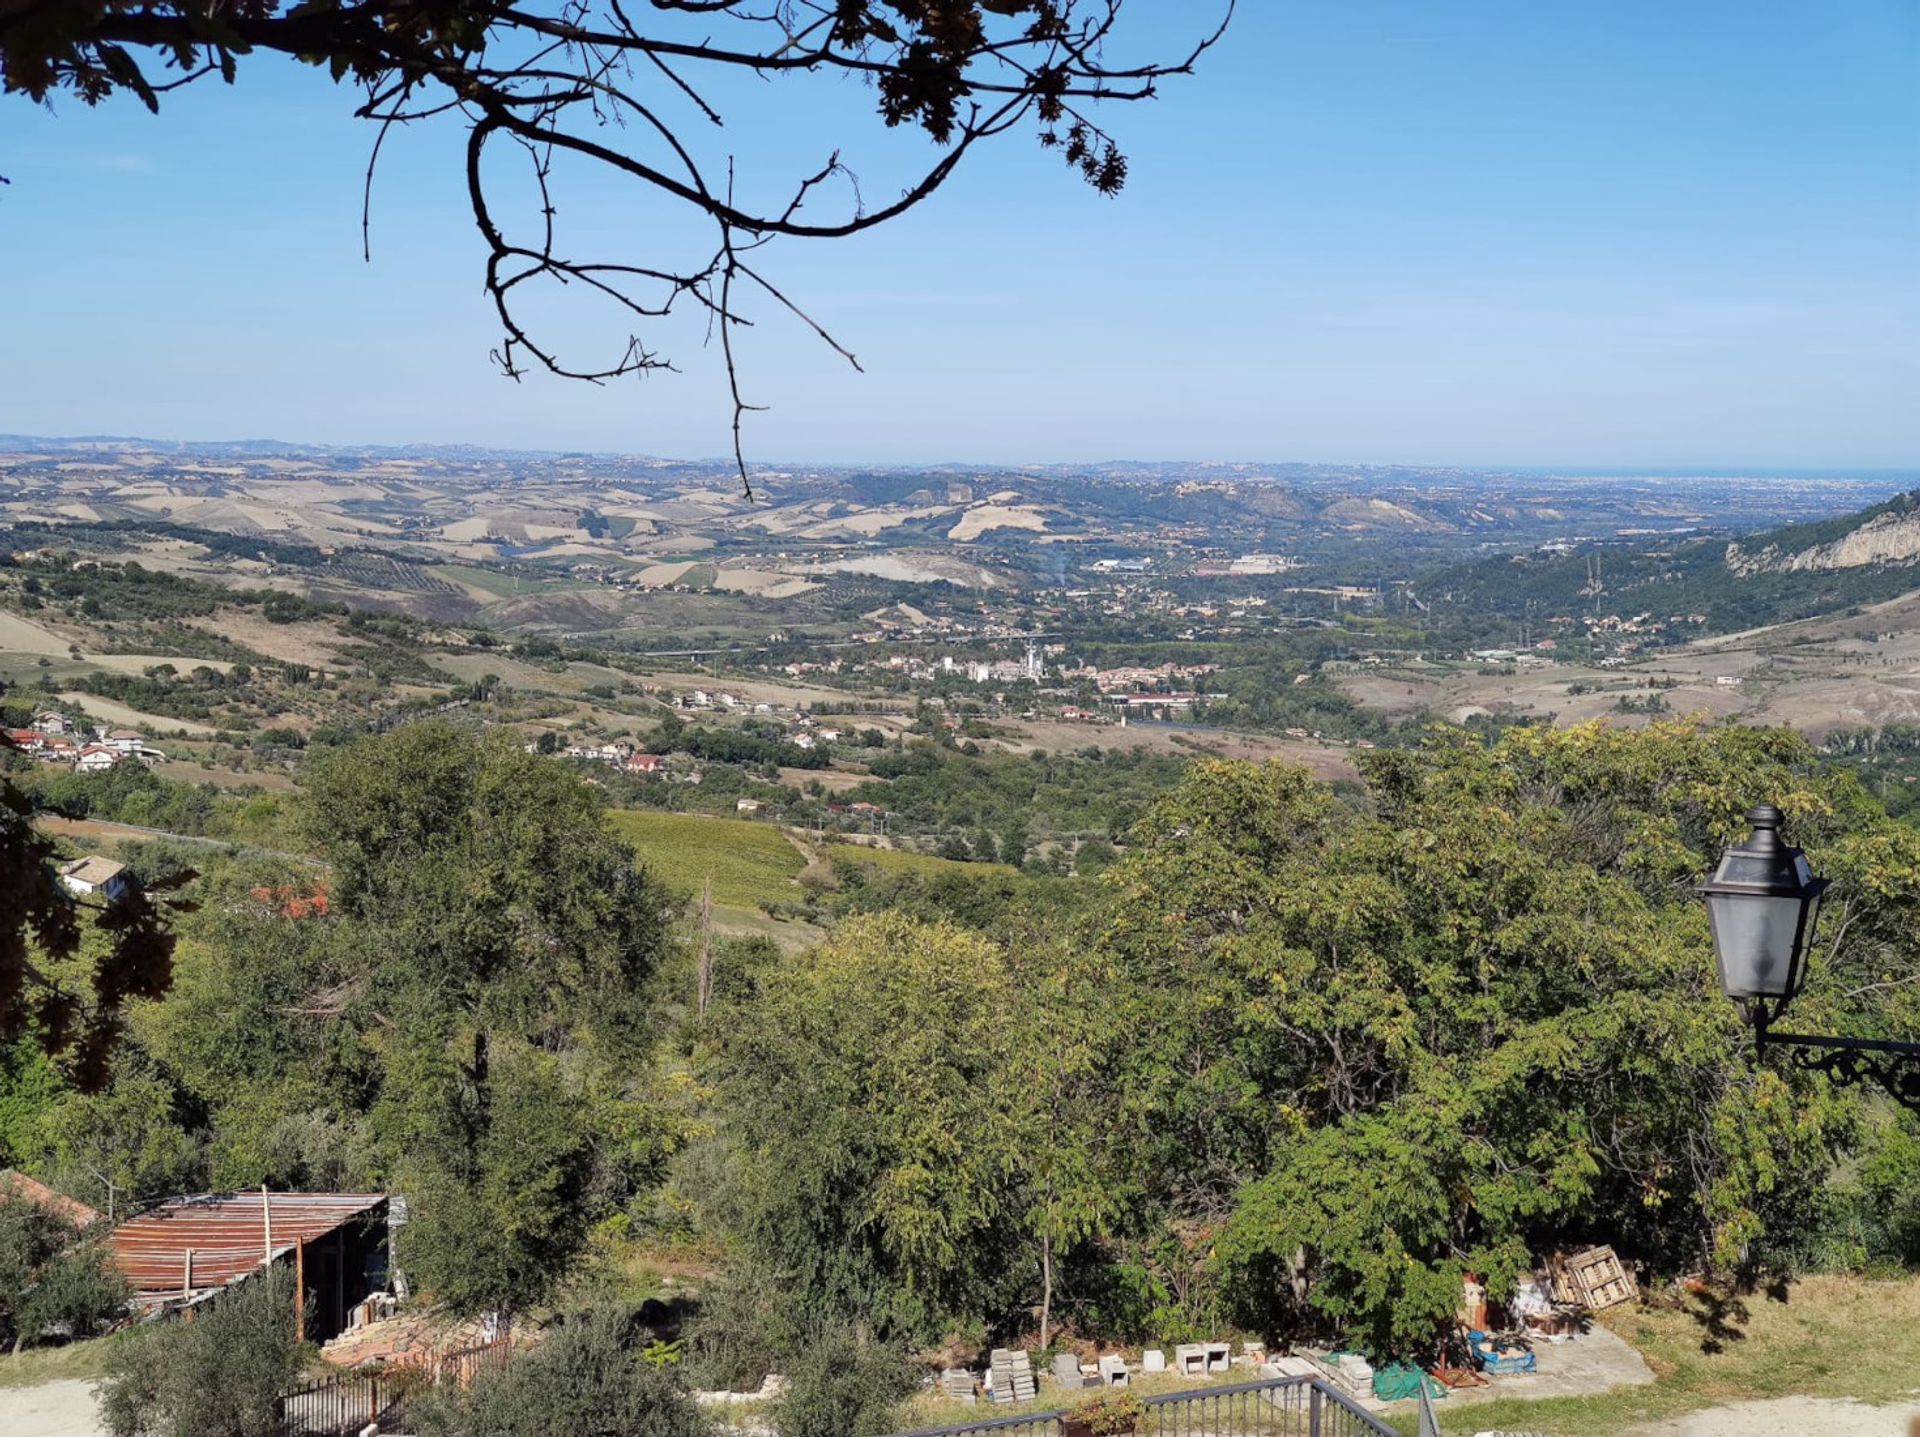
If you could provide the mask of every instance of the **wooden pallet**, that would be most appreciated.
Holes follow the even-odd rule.
[[[1620,1260],[1610,1246],[1595,1246],[1570,1254],[1554,1254],[1548,1259],[1547,1268],[1555,1300],[1562,1303],[1575,1304],[1598,1311],[1632,1300],[1638,1296],[1637,1283],[1631,1272]]]

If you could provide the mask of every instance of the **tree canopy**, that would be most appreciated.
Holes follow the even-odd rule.
[[[349,941],[334,946],[328,985],[303,1005],[323,1021],[348,1021],[372,1061],[365,1127],[386,1179],[415,1200],[399,1253],[417,1284],[457,1308],[523,1307],[551,1293],[579,1253],[598,1208],[653,1158],[648,1122],[634,1088],[645,1076],[646,985],[665,948],[668,900],[604,826],[601,798],[574,773],[523,752],[508,734],[479,742],[443,724],[422,722],[339,751],[313,769],[309,790],[310,835],[333,862],[335,896]]]
[[[822,951],[760,978],[761,999],[722,1039],[722,1110],[738,1137],[747,1199],[733,1220],[749,1254],[795,1291],[918,1339],[949,1330],[1016,1330],[1045,1313],[1113,1335],[1177,1340],[1235,1322],[1279,1336],[1358,1340],[1377,1353],[1429,1351],[1457,1306],[1463,1272],[1483,1273],[1498,1297],[1541,1251],[1602,1240],[1664,1272],[1790,1263],[1803,1234],[1819,1227],[1836,1163],[1867,1144],[1870,1172],[1909,1170],[1897,1136],[1866,1136],[1860,1096],[1752,1054],[1734,1007],[1719,997],[1705,918],[1690,890],[1760,796],[1777,801],[1838,888],[1804,1005],[1808,1024],[1903,1037],[1920,1030],[1912,904],[1920,897],[1920,838],[1784,731],[1670,723],[1632,734],[1599,727],[1514,730],[1493,743],[1441,730],[1422,748],[1365,755],[1366,791],[1346,799],[1287,765],[1204,761],[1152,811],[1094,902],[1056,942],[880,915],[847,920]],[[1860,1192],[1901,1232],[1903,1206]]]
[[[417,1290],[464,1310],[560,1303],[598,1246],[638,1232],[720,1260],[688,1348],[708,1380],[748,1386],[813,1349],[861,1351],[859,1381],[821,1370],[783,1418],[796,1428],[876,1422],[895,1381],[884,1346],[1068,1337],[1179,1342],[1237,1327],[1277,1339],[1358,1342],[1377,1354],[1430,1355],[1472,1270],[1498,1295],[1543,1252],[1604,1241],[1657,1274],[1911,1263],[1920,1255],[1920,1121],[1754,1048],[1735,1008],[1719,995],[1707,925],[1693,888],[1760,798],[1776,803],[1833,887],[1796,1019],[1810,1030],[1908,1039],[1920,1033],[1920,835],[1794,734],[1693,722],[1477,734],[1439,726],[1418,747],[1358,754],[1364,782],[1335,789],[1288,765],[1201,760],[1156,801],[1097,877],[971,871],[885,875],[859,854],[841,855],[827,937],[799,953],[762,939],[718,942],[704,990],[662,891],[607,829],[598,790],[571,767],[430,719],[317,757],[302,809],[306,842],[328,857],[329,911],[293,917],[284,859],[235,860],[199,881],[200,911],[182,918],[178,982],[162,1003],[137,1005],[106,1092],[76,1093],[35,1044],[0,1049],[2,1154],[101,1204],[194,1186],[387,1186],[413,1200],[396,1256]],[[625,1385],[631,1331],[604,1349]]]
[[[180,901],[150,896],[147,886],[130,882],[111,896],[79,898],[65,890],[55,873],[56,843],[35,821],[39,809],[34,797],[0,773],[0,1046],[31,1038],[49,1055],[63,1059],[81,1087],[94,1090],[106,1082],[112,1048],[123,1030],[128,1002],[163,995],[171,981],[173,945],[164,910]],[[157,891],[171,886],[165,881],[151,885]],[[0,737],[0,756],[8,745]]]

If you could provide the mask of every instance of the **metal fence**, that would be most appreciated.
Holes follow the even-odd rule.
[[[1249,1383],[1164,1394],[1143,1399],[1144,1412],[1134,1429],[1135,1437],[1397,1437],[1396,1430],[1320,1378],[1284,1377]],[[1085,1437],[1070,1430],[1070,1413],[1055,1410],[947,1427],[920,1429],[897,1437]]]
[[[505,1365],[511,1353],[510,1343],[503,1341],[439,1353],[420,1362],[369,1373],[347,1373],[326,1377],[286,1392],[278,1401],[276,1437],[355,1437],[372,1424],[382,1432],[404,1432],[409,1398],[439,1382],[451,1382],[465,1389],[480,1372]]]

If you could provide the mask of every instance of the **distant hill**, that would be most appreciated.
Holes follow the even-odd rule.
[[[339,575],[342,555],[380,551],[411,566],[503,564],[556,581],[740,594],[771,602],[830,587],[949,583],[984,592],[1032,583],[1065,587],[1109,561],[1144,560],[1155,578],[1214,588],[1224,561],[1248,554],[1287,555],[1307,582],[1379,588],[1444,565],[1566,540],[1649,546],[1712,535],[1721,540],[1781,524],[1823,519],[1896,492],[1885,476],[1811,478],[1581,477],[1402,467],[1113,461],[1088,465],[757,468],[750,499],[730,463],[627,455],[519,452],[464,446],[313,446],[264,441],[200,444],[103,437],[58,440],[0,436],[0,526],[126,525],[164,542],[212,533],[248,542],[221,551],[267,563],[296,563],[292,550],[309,550]],[[448,603],[489,603],[465,578],[441,576],[458,594],[415,582],[381,594],[445,621]],[[618,628],[617,617],[576,611],[551,618],[567,631]],[[297,576],[318,601],[341,597],[310,571]],[[172,548],[166,563],[205,559]]]
[[[1642,544],[1556,545],[1534,553],[1502,556],[1436,570],[1416,582],[1415,594],[1437,612],[1543,618],[1559,615],[1705,615],[1704,632],[1723,633],[1804,619],[1889,599],[1920,587],[1920,489],[1849,514],[1822,521],[1795,524],[1735,539],[1711,538]]]

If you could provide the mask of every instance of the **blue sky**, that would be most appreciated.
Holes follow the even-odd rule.
[[[1105,117],[1132,159],[1132,182],[1114,201],[1095,195],[1021,134],[981,154],[927,207],[856,242],[774,246],[766,268],[862,358],[863,377],[772,311],[742,345],[754,457],[808,461],[1062,461],[1133,457],[1604,467],[1893,467],[1920,463],[1920,0],[1609,4],[1244,0],[1235,27],[1194,78]],[[239,87],[203,84],[169,98],[157,120],[133,101],[41,112],[12,96],[0,108],[0,254],[8,342],[0,352],[0,431],[591,448],[700,457],[725,450],[729,410],[719,360],[693,324],[657,336],[683,372],[605,388],[499,378],[451,123],[395,137],[375,183],[372,264],[361,262],[359,193],[371,132],[320,73],[265,59],[242,63]],[[873,200],[929,150],[923,139],[879,130],[859,85],[804,79],[723,90],[728,126],[708,152],[734,151],[750,193],[843,147]],[[677,241],[674,220],[618,183],[564,174],[563,220],[610,258]],[[1174,45],[1213,12],[1209,0],[1131,0],[1132,52]],[[581,343],[624,336],[624,326],[565,311],[552,332]]]

